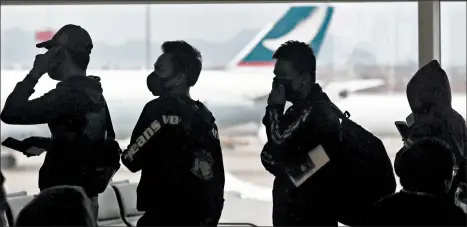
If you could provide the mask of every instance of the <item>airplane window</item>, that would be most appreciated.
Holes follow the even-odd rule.
[[[466,44],[466,1],[448,2],[441,1],[441,59],[442,65],[449,76],[452,92],[455,93],[466,94],[466,73],[467,69],[466,62],[467,51]]]
[[[154,62],[161,52],[160,45],[167,40],[185,40],[200,50],[203,56],[203,71],[197,84],[192,90],[192,96],[205,102],[215,117],[223,147],[226,176],[226,200],[222,222],[249,222],[263,226],[271,226],[271,190],[273,178],[260,164],[259,154],[264,144],[264,129],[261,123],[273,75],[272,53],[284,42],[291,39],[309,43],[313,48],[317,57],[317,77],[330,98],[342,109],[350,112],[352,119],[376,134],[384,137],[387,150],[393,156],[401,144],[393,121],[404,119],[411,112],[405,97],[405,86],[418,67],[418,33],[417,2],[404,2],[278,4],[122,5],[83,5],[1,6],[1,98],[2,104],[17,82],[25,76],[32,66],[35,55],[44,51],[35,47],[36,43],[46,40],[64,24],[78,24],[89,32],[94,42],[88,74],[100,77],[118,140],[122,148],[128,145],[130,136],[143,107],[154,96],[147,90],[146,77],[152,70]],[[28,158],[19,153],[2,147],[2,165],[8,192],[27,190],[29,194],[37,193],[38,170],[44,159],[44,155]],[[465,76],[465,2],[463,7],[455,6],[441,16],[451,18],[448,26],[450,38],[443,38],[443,48],[451,50],[449,57],[443,57],[452,77],[456,77],[453,72],[457,70]],[[23,139],[30,136],[51,136],[46,125],[24,126],[7,125],[1,122],[1,141],[9,137]],[[43,76],[37,85],[33,97],[38,97],[55,86],[55,82],[47,76]],[[131,173],[123,165],[114,180],[139,181],[140,173]],[[457,45],[464,45],[464,52],[458,53]],[[452,22],[463,15],[464,20]],[[452,4],[443,2],[443,7]],[[460,72],[456,66],[463,66]]]

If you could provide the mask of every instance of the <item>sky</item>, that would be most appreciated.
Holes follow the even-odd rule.
[[[78,24],[86,28],[95,40],[116,44],[135,39],[142,39],[146,37],[146,16],[149,9],[151,39],[159,41],[174,39],[202,39],[214,42],[222,42],[233,38],[244,29],[259,29],[281,16],[288,8],[290,4],[203,4],[165,5],[101,5],[75,6],[69,5],[63,6],[1,6],[1,30],[18,29],[34,31],[48,29],[55,30],[68,23]],[[328,34],[333,37],[332,45],[325,43],[322,50],[332,52],[336,60],[344,64],[357,46],[372,53],[380,64],[388,64],[399,62],[417,61],[418,41],[417,36],[417,2],[394,2],[392,3],[333,3],[336,7],[335,14]],[[466,2],[442,2],[442,55],[443,63],[451,65],[466,65]],[[312,5],[322,5],[326,3]]]

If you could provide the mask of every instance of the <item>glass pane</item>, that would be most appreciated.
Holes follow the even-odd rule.
[[[289,39],[295,39],[311,44],[318,58],[317,76],[328,95],[341,109],[350,111],[352,119],[378,135],[398,135],[393,121],[404,119],[410,112],[405,96],[406,83],[417,69],[418,41],[417,2],[380,3],[327,3],[298,5],[283,4],[124,5],[1,6],[1,32],[2,102],[32,66],[35,55],[44,51],[34,48],[39,39],[44,39],[63,25],[71,23],[80,25],[90,33],[94,42],[88,74],[100,76],[120,145],[126,148],[132,131],[144,105],[154,97],[147,91],[146,76],[152,69],[152,64],[161,52],[160,47],[163,42],[169,40],[186,40],[200,50],[203,56],[203,71],[197,84],[192,90],[193,97],[202,100],[214,114],[222,142],[226,172],[226,200],[222,222],[249,222],[262,226],[271,225],[271,190],[273,178],[260,164],[259,155],[263,145],[261,122],[267,97],[271,87],[273,59],[272,54],[280,44]],[[6,178],[6,187],[9,192],[26,190],[31,194],[37,193],[38,170],[45,156],[27,158],[17,152],[2,148],[2,162],[16,160],[16,167],[3,171]],[[2,123],[2,140],[10,136],[17,138],[50,134],[46,126],[10,126]],[[133,183],[139,181],[140,173],[131,173],[123,165],[114,180],[130,179]],[[37,86],[35,95],[43,94],[54,86],[45,75]],[[384,141],[392,156],[401,145],[398,139]],[[373,82],[344,83],[345,80],[381,79]]]
[[[451,88],[453,93],[463,94],[465,98],[466,91],[466,54],[467,56],[466,47],[466,2],[464,1],[448,1],[441,1],[441,62],[450,79]],[[465,100],[464,102],[464,111],[465,109]]]

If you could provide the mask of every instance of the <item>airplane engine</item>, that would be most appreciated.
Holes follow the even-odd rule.
[[[260,124],[259,129],[257,135],[258,138],[261,143],[266,144],[267,140],[266,128],[265,127],[263,124]]]

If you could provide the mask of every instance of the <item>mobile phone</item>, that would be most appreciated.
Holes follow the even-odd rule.
[[[2,144],[2,145],[11,149],[16,150],[21,152],[25,152],[29,147],[24,143],[23,142],[18,140],[11,137],[9,137],[3,141]]]
[[[59,67],[61,63],[61,60],[62,48],[58,47],[54,47],[50,49],[45,53],[45,57],[47,58],[50,70],[51,69],[55,69]]]
[[[414,124],[414,116],[412,112],[411,114],[409,114],[406,118],[406,122],[409,127]]]
[[[31,155],[36,156],[34,155],[39,155],[46,151],[44,148],[40,148],[35,146],[32,146],[28,144],[23,141],[18,140],[11,137],[8,137],[7,139],[2,142],[2,145],[9,148],[23,153],[27,155]]]
[[[408,139],[409,133],[409,128],[406,122],[404,121],[397,121],[396,120],[395,125],[398,130],[404,142],[405,141]]]
[[[278,89],[280,84],[280,79],[277,78],[273,78],[272,88],[274,89]]]

